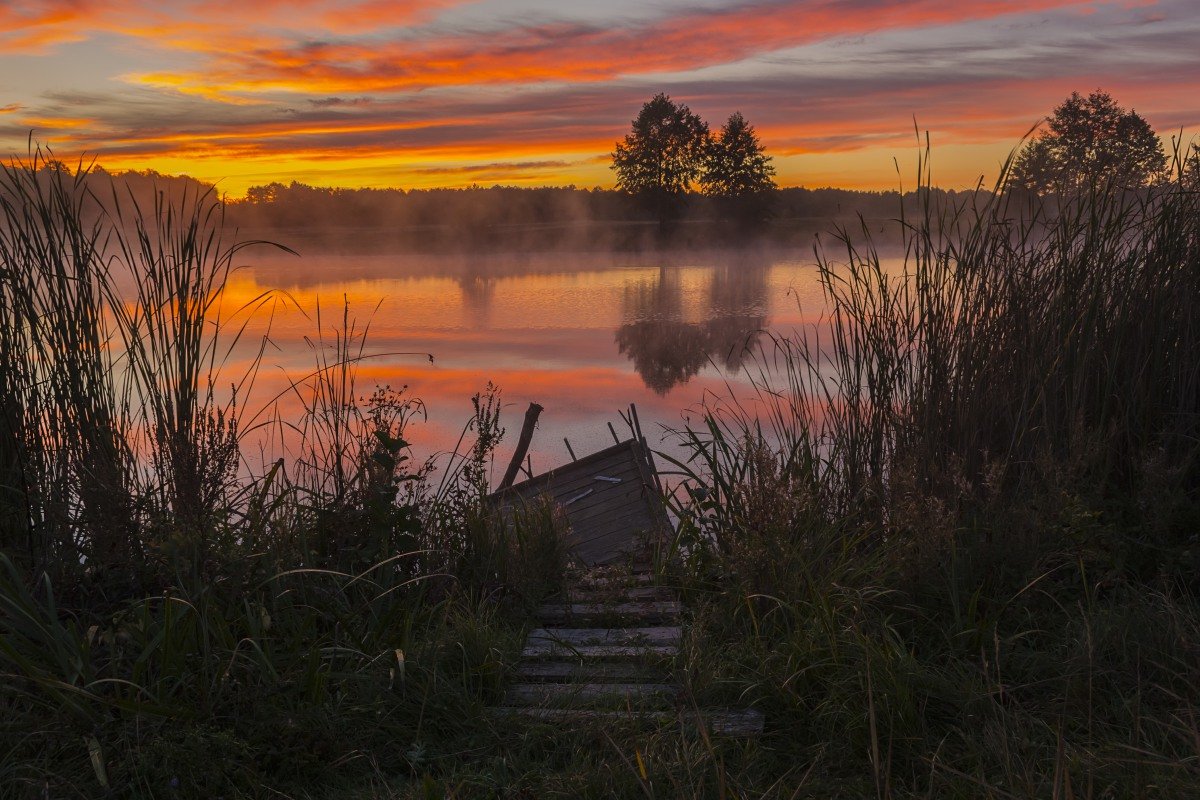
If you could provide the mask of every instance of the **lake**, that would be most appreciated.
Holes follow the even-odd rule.
[[[225,375],[243,370],[252,344],[267,332],[271,340],[251,399],[241,404],[248,411],[281,392],[285,421],[301,413],[298,402],[285,391],[289,382],[313,372],[317,350],[329,350],[346,302],[359,332],[366,326],[365,360],[358,365],[357,394],[368,394],[376,384],[407,387],[407,393],[424,401],[428,416],[406,431],[418,458],[453,447],[471,413],[470,397],[491,382],[501,389],[507,435],[497,455],[497,480],[516,441],[527,404],[534,401],[545,407],[530,450],[535,473],[569,460],[565,437],[578,457],[612,444],[609,422],[624,436],[628,431],[618,412],[636,403],[644,433],[654,446],[660,446],[665,428],[687,424],[707,396],[744,392],[750,387],[740,370],[748,352],[770,332],[786,333],[816,319],[823,303],[812,256],[765,251],[685,253],[562,253],[531,255],[502,254],[466,256],[371,253],[314,253],[298,256],[258,248],[241,254],[238,269],[227,287],[226,310],[273,292],[269,329],[264,309],[253,316]]]

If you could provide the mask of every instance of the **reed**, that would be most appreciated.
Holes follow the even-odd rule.
[[[800,795],[1021,797],[1186,796],[1195,781],[1198,645],[1194,524],[1198,517],[1200,202],[1177,158],[1176,180],[1138,195],[1094,185],[1071,197],[1038,198],[992,189],[950,206],[930,190],[926,150],[917,187],[923,210],[897,220],[905,236],[900,266],[879,255],[867,226],[839,229],[817,254],[828,312],[819,325],[770,342],[748,368],[756,396],[710,400],[701,427],[677,433],[690,455],[677,460],[680,574],[698,610],[689,667],[699,694],[713,702],[751,702],[767,712],[770,748],[807,767]]]
[[[479,509],[493,449],[502,434],[495,391],[478,396],[461,447],[447,462],[416,461],[404,437],[421,404],[385,387],[365,393],[357,381],[367,333],[346,309],[332,327],[320,316],[312,343],[315,368],[287,388],[304,412],[286,419],[274,402],[255,414],[243,412],[260,362],[229,376],[225,362],[236,347],[262,354],[270,342],[241,342],[246,319],[277,300],[265,295],[230,309],[222,292],[240,251],[253,242],[228,241],[219,200],[211,194],[160,195],[147,207],[80,163],[70,170],[35,148],[27,161],[8,164],[0,177],[0,487],[0,796],[260,796],[266,786],[332,780],[379,770],[402,774],[422,763],[422,741],[442,741],[450,720],[481,719],[480,704],[497,691],[503,653],[519,647],[520,624],[501,613],[539,600],[560,556],[561,530],[549,514],[513,530],[496,528]],[[275,432],[280,449],[257,474],[243,453]]]

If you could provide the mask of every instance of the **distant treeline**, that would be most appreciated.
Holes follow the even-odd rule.
[[[775,191],[771,219],[768,225],[749,230],[723,217],[714,199],[690,192],[682,216],[667,232],[660,229],[654,212],[623,191],[569,187],[524,188],[499,186],[456,189],[337,189],[314,187],[294,182],[251,188],[246,198],[229,204],[229,217],[244,229],[298,232],[310,237],[331,236],[357,231],[387,236],[418,247],[468,247],[480,244],[518,246],[600,246],[633,247],[667,241],[673,245],[732,242],[751,237],[785,242],[836,220],[853,220],[859,215],[869,220],[894,219],[901,214],[900,192],[873,192],[831,188],[786,188]],[[916,196],[909,192],[903,200],[907,212],[917,210]]]
[[[901,213],[901,193],[894,191],[877,192],[832,188],[784,188],[774,191],[769,224],[749,230],[723,217],[714,199],[690,192],[682,216],[667,232],[660,229],[654,212],[623,191],[602,188],[478,186],[459,189],[327,188],[292,182],[252,187],[245,198],[226,201],[226,221],[248,234],[270,236],[303,244],[326,243],[340,247],[388,244],[414,249],[465,249],[481,246],[514,248],[595,247],[632,248],[661,245],[682,246],[733,243],[752,238],[787,244],[808,238],[814,229],[825,229],[835,221],[852,222],[860,215],[870,222],[896,219]],[[109,173],[97,167],[87,176],[87,183],[100,198],[116,194],[134,199],[144,210],[152,212],[156,198],[178,198],[184,193],[211,191],[213,186],[188,177],[162,175],[153,171]],[[920,205],[914,192],[903,195],[905,214],[915,213]],[[934,189],[948,201],[967,193]]]

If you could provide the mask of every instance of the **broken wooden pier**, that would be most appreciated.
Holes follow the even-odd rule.
[[[563,595],[536,609],[537,626],[529,632],[501,706],[494,713],[551,722],[628,721],[641,725],[681,724],[718,735],[755,736],[763,729],[763,714],[753,709],[701,709],[687,702],[677,663],[685,628],[685,612],[675,591],[662,584],[655,571],[653,554],[671,533],[671,525],[651,453],[637,426],[631,425],[634,437],[497,492],[492,498],[502,514],[526,505],[549,502],[559,508],[568,525],[567,544],[577,566],[570,570]],[[513,463],[525,457],[519,448]]]

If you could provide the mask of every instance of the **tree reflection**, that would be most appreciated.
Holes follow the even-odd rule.
[[[486,327],[490,320],[491,309],[495,294],[496,284],[496,278],[492,275],[469,268],[456,278],[460,291],[462,307],[467,318],[473,321],[476,326]]]
[[[680,270],[661,267],[657,278],[627,287],[624,299],[624,323],[616,331],[615,340],[621,353],[627,355],[646,386],[662,396],[676,386],[687,382],[712,361],[731,373],[739,370],[745,357],[757,344],[767,323],[767,273],[770,263],[763,258],[742,257],[735,263],[713,269],[708,297],[708,306],[703,323],[683,321],[683,290]]]

